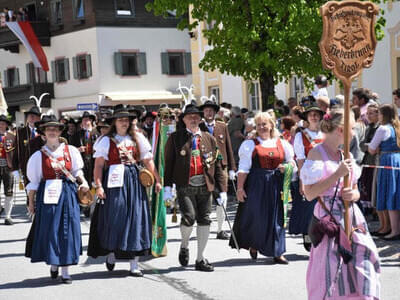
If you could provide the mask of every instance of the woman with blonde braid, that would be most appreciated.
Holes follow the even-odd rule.
[[[366,221],[359,208],[355,203],[359,198],[357,183],[361,171],[353,159],[343,160],[340,147],[344,142],[344,112],[342,108],[331,112],[321,123],[321,129],[325,134],[325,140],[310,151],[301,171],[301,178],[303,182],[305,195],[309,201],[319,197],[314,209],[314,215],[321,223],[314,222],[314,229],[313,246],[311,250],[307,273],[308,300],[334,299],[361,300],[376,300],[380,298],[380,265],[378,252],[374,242],[369,234]],[[344,229],[344,201],[349,202],[349,213],[352,225],[351,244],[345,243],[347,239]],[[350,178],[350,187],[344,187],[342,178],[348,174]],[[355,124],[354,115],[350,113],[350,128],[354,128]]]

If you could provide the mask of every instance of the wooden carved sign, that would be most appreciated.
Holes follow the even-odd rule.
[[[371,66],[373,60],[377,42],[375,35],[375,20],[378,13],[378,6],[371,2],[351,1],[344,1],[340,2],[330,1],[323,5],[320,10],[323,20],[323,34],[319,45],[324,68],[331,70],[335,75],[339,79],[345,84],[358,76],[363,68]]]
[[[323,19],[323,34],[319,46],[322,58],[324,68],[331,70],[336,77],[342,81],[344,88],[345,97],[344,118],[344,156],[346,160],[350,157],[350,93],[351,81],[358,76],[364,67],[370,67],[373,61],[377,41],[375,35],[375,22],[378,11],[378,6],[370,2],[364,2],[351,0],[342,2],[330,1],[320,8],[321,15]],[[345,209],[345,230],[349,239],[351,239],[352,226],[349,211],[349,204],[346,200],[344,203]],[[344,186],[349,188],[350,184],[348,174],[344,179]]]

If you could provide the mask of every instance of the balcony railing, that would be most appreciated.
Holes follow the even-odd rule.
[[[19,46],[21,43],[11,30],[7,27],[0,27],[0,49],[8,50],[14,53],[19,53]],[[42,46],[50,46],[50,30],[49,23],[45,21],[32,21],[31,24],[34,31],[38,39]]]
[[[27,84],[11,87],[3,88],[4,95],[6,99],[7,105],[10,107],[14,106],[18,106],[26,104],[34,104],[34,102],[28,98],[33,95],[34,95],[39,98],[41,94],[45,93],[49,93],[50,95],[43,98],[41,105],[43,107],[50,107],[51,103],[51,98],[54,98],[54,83],[35,83],[33,84]]]

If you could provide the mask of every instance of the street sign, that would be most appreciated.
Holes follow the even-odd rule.
[[[99,108],[97,103],[80,103],[82,104],[77,104],[77,110],[80,111],[89,111],[89,110],[93,111],[97,111],[98,109]]]

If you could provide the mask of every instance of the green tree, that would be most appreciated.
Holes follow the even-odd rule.
[[[203,32],[213,49],[207,51],[199,66],[206,71],[217,69],[222,72],[243,77],[247,80],[259,79],[261,88],[263,109],[275,100],[274,85],[283,80],[287,81],[291,76],[295,75],[312,78],[321,73],[327,73],[323,69],[318,44],[322,34],[322,19],[319,13],[319,8],[327,1],[319,0],[293,0],[289,1],[275,0],[155,0],[146,7],[157,15],[167,15],[167,11],[175,10],[177,18],[182,18],[177,28],[193,30],[198,24],[199,20],[209,23],[214,22],[219,25]],[[379,17],[376,27],[377,37],[382,39],[385,18]],[[190,22],[187,16],[190,6],[192,7],[191,14],[194,21]],[[384,2],[387,0],[373,0],[377,3]]]

